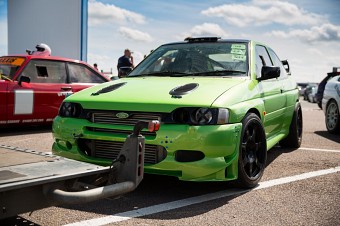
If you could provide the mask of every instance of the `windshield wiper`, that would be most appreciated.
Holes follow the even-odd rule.
[[[155,72],[149,73],[130,76],[128,77],[135,77],[152,76],[162,76],[177,77],[181,77],[185,75],[187,75],[187,73],[172,71],[164,71],[160,72]]]
[[[230,74],[231,73],[240,73],[244,74],[246,73],[245,71],[235,70],[219,70],[215,71],[211,71],[203,72],[194,73],[191,75],[196,76],[203,76],[208,75],[221,74],[225,75],[226,73]]]

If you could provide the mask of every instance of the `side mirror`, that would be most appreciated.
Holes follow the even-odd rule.
[[[132,67],[120,67],[118,73],[118,77],[120,78],[125,77],[132,71]]]
[[[281,61],[283,65],[283,66],[285,69],[288,75],[291,75],[290,68],[289,64],[287,60],[283,60]]]
[[[22,85],[22,82],[29,83],[30,83],[30,78],[26,76],[22,76],[24,75],[20,76],[20,77],[18,81],[18,85],[22,86],[20,85]]]
[[[257,79],[260,81],[263,80],[266,80],[274,78],[278,78],[280,75],[280,67],[268,66],[263,66],[261,70],[261,77]]]

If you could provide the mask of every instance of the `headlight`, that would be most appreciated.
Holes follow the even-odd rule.
[[[172,114],[173,121],[176,123],[184,124],[197,125],[216,125],[227,124],[229,121],[229,113],[228,109],[218,108],[177,108]]]
[[[62,117],[70,117],[75,118],[79,117],[82,111],[82,108],[80,104],[76,103],[67,102],[63,102],[61,106],[60,105],[59,113],[58,115]]]
[[[196,110],[192,116],[192,122],[194,122],[194,124],[203,125],[209,124],[212,120],[213,118],[213,114],[212,109],[206,108],[200,108]]]

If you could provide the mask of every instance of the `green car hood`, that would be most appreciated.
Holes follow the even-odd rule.
[[[80,103],[84,109],[113,110],[140,111],[163,112],[170,112],[179,107],[210,107],[218,97],[231,88],[245,81],[245,78],[225,78],[185,77],[187,78],[179,77],[168,78],[162,77],[141,77],[137,78],[126,78],[106,83],[89,88],[69,96],[65,101]],[[168,93],[174,88],[193,83],[198,85],[196,88],[183,95],[172,95]],[[121,86],[116,84],[122,84]]]

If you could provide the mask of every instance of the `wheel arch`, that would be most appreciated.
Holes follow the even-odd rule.
[[[260,119],[262,123],[264,123],[265,117],[264,118],[265,113],[265,109],[264,105],[263,100],[259,99],[253,99],[253,100],[242,102],[235,105],[229,107],[232,113],[231,116],[231,121],[234,122],[242,122],[242,121],[247,114],[248,113],[253,113],[257,115]]]
[[[340,107],[336,99],[332,97],[330,98],[329,98],[325,106],[327,107],[325,108],[327,108],[330,102],[333,101],[338,105],[338,109]]]
[[[248,110],[245,115],[249,113],[253,113],[257,115],[261,120],[262,122],[262,118],[260,113],[258,109],[254,108],[252,108]]]

